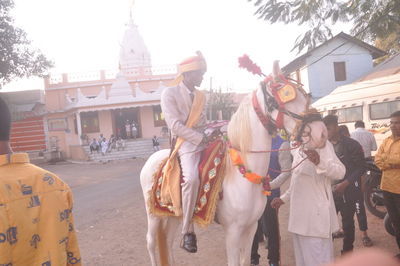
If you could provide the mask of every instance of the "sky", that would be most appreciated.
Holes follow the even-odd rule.
[[[121,41],[132,9],[133,18],[151,54],[153,66],[171,65],[177,64],[185,58],[192,55],[198,50],[202,51],[208,65],[208,71],[201,87],[205,89],[209,89],[211,77],[213,88],[229,89],[240,92],[253,90],[261,79],[238,67],[237,58],[246,53],[260,66],[264,73],[270,73],[273,60],[280,60],[282,67],[298,56],[296,52],[290,52],[297,37],[302,29],[295,25],[274,24],[258,19],[254,14],[256,7],[246,0],[136,0],[133,5],[131,0],[15,0],[15,8],[12,12],[16,25],[25,30],[33,45],[41,50],[56,65],[50,73],[73,73],[105,69],[117,69]],[[6,85],[4,90],[27,89],[43,89],[43,81],[37,78],[35,78]]]

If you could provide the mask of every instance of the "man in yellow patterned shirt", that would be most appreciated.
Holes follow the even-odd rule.
[[[383,190],[384,201],[390,218],[392,222],[395,233],[397,244],[400,250],[400,111],[397,111],[390,115],[390,127],[392,135],[384,140],[375,156],[375,163],[382,171],[381,189]],[[396,256],[400,259],[400,253]]]
[[[0,97],[0,265],[15,266],[48,266],[81,265],[81,259],[73,222],[72,211],[72,193],[68,185],[55,175],[29,163],[29,156],[25,153],[12,153],[9,143],[11,115],[4,101]]]

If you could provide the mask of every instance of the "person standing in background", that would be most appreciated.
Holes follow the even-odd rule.
[[[375,163],[382,171],[381,188],[383,191],[384,202],[388,212],[389,217],[392,223],[398,247],[400,248],[400,111],[396,111],[390,115],[390,127],[392,134],[383,141],[378,150],[375,156]],[[400,253],[396,256],[400,259]]]
[[[353,246],[355,238],[355,234],[354,215],[356,211],[356,201],[360,198],[361,190],[361,176],[366,172],[366,165],[363,151],[361,145],[356,141],[339,133],[338,118],[336,115],[328,115],[323,118],[323,120],[328,130],[328,139],[333,145],[336,155],[345,166],[346,168],[346,172],[344,178],[336,182],[333,187],[333,193],[335,202],[336,210],[341,213],[342,219],[342,223],[344,234],[342,254],[353,250]]]
[[[356,130],[351,133],[351,138],[354,139],[359,142],[363,149],[365,158],[367,160],[372,160],[372,156],[371,152],[377,150],[377,144],[374,136],[372,133],[365,129],[365,125],[363,121],[356,121],[355,124],[355,129]]]
[[[131,129],[132,138],[136,139],[138,136],[138,129],[136,124],[133,120],[132,124]]]
[[[361,192],[357,193],[357,198],[355,203],[356,205],[356,215],[359,227],[360,232],[361,230],[362,236],[362,242],[365,247],[369,247],[373,246],[373,243],[371,239],[368,235],[368,225],[366,212],[365,208],[363,190],[365,179],[365,173],[361,178]],[[340,125],[339,128],[339,134],[342,136],[350,137],[350,134],[347,126],[345,125]],[[342,237],[344,236],[343,231],[338,231],[333,234],[333,237],[336,238]]]
[[[128,140],[131,136],[131,126],[129,122],[129,120],[127,120],[125,126],[126,137]]]
[[[157,137],[157,136],[154,135],[152,139],[154,153],[155,152],[160,150],[159,141]]]
[[[290,147],[289,142],[284,140],[278,135],[272,138],[271,150],[273,150],[270,154],[269,170],[267,175],[271,178],[272,182],[269,184],[272,190],[272,194],[268,198],[265,209],[258,223],[257,230],[253,240],[251,255],[251,266],[259,265],[259,260],[260,256],[258,252],[259,243],[263,240],[263,233],[268,241],[268,260],[270,266],[279,266],[280,260],[280,241],[278,217],[278,211],[271,207],[272,200],[280,196],[280,186],[292,175],[290,170],[292,163],[292,157],[290,153]]]

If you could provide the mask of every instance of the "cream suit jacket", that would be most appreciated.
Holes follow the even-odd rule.
[[[166,88],[161,95],[161,106],[164,117],[168,127],[171,131],[173,137],[182,137],[185,141],[179,150],[180,154],[184,153],[200,151],[204,148],[200,144],[203,138],[203,133],[206,122],[205,106],[197,124],[192,129],[185,126],[186,121],[188,118],[192,105],[192,101],[187,87],[181,82],[178,86]]]

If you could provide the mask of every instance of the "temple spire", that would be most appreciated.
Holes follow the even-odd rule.
[[[120,68],[123,72],[129,72],[132,68],[145,67],[151,67],[151,56],[140,33],[139,34],[138,26],[134,24],[133,18],[134,10],[135,0],[130,0],[130,20],[125,31],[121,45],[120,56],[119,62]]]
[[[131,1],[130,10],[130,23],[133,24],[134,24],[133,17],[133,13],[135,2],[135,0],[133,0]]]

